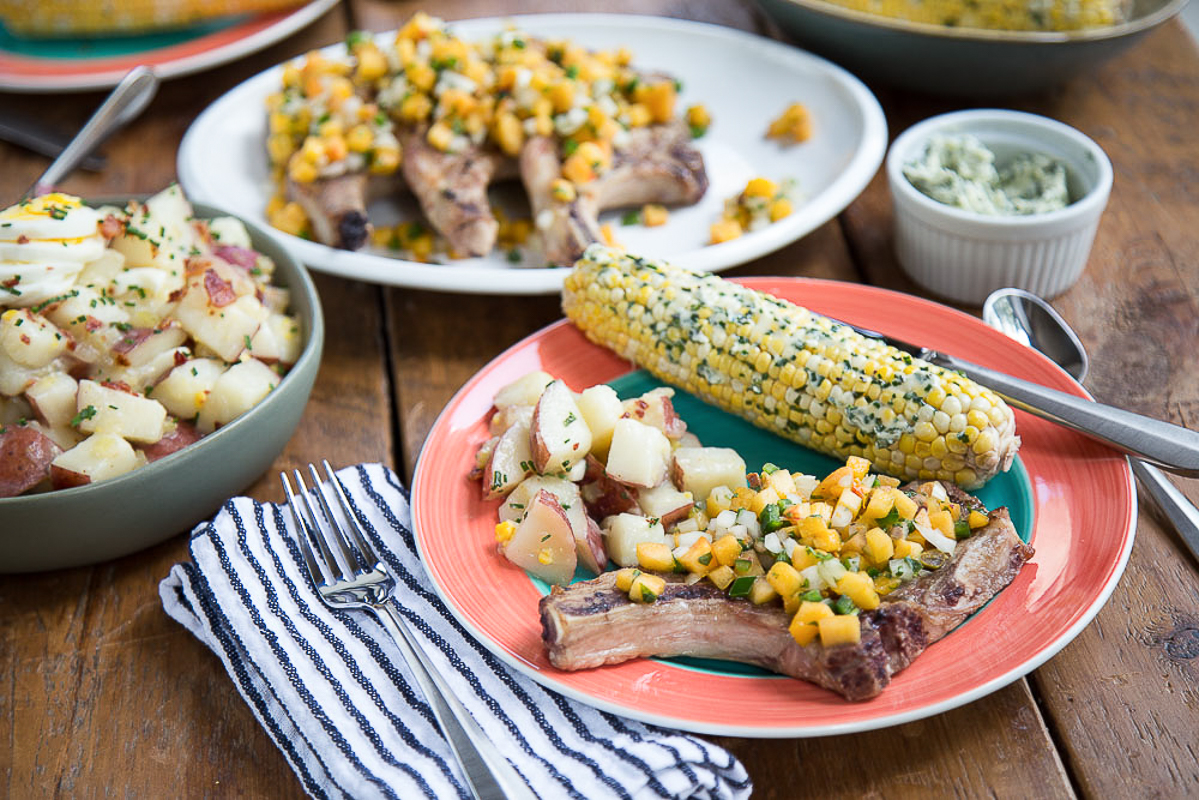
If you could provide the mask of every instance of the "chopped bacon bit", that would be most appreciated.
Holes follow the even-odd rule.
[[[210,304],[218,308],[228,305],[236,300],[236,295],[233,290],[231,283],[222,279],[213,269],[207,269],[204,274],[204,285],[208,295]]]
[[[125,231],[125,222],[119,219],[110,213],[99,225],[99,231],[104,238],[111,240]]]
[[[31,345],[31,340],[28,334],[21,334],[19,338],[23,344],[27,345]]]
[[[168,297],[168,301],[172,303],[178,302],[183,296],[185,292],[185,288],[183,288],[172,291]]]
[[[137,394],[130,386],[130,385],[123,381],[109,381],[101,381],[101,386],[111,389],[116,390],[135,395]]]
[[[137,346],[153,335],[153,329],[147,327],[130,329],[112,346],[112,350],[119,354],[124,354],[129,352]]]
[[[85,327],[88,332],[94,332],[105,326],[104,323],[94,316],[88,315],[85,323]]]
[[[12,288],[18,285],[21,279],[20,276],[16,276],[0,284],[1,285],[8,288]]]
[[[179,350],[177,350],[174,355],[174,360],[175,366],[180,366],[185,363],[188,359],[185,353]]]
[[[17,244],[25,244],[29,242],[29,238],[23,234],[17,237]]]

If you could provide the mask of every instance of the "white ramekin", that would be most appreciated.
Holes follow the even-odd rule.
[[[1047,298],[1063,292],[1077,280],[1084,269],[1112,183],[1112,167],[1104,151],[1087,136],[1064,124],[1042,116],[1006,110],[985,109],[951,113],[933,117],[908,129],[893,142],[885,163],[894,206],[896,256],[903,267],[918,284],[946,298],[978,306],[995,289],[1014,286]],[[1071,203],[1066,208],[1041,214],[1014,216],[988,216],[945,205],[921,193],[904,177],[903,166],[921,157],[928,139],[935,134],[972,134],[994,152],[1000,165],[1020,153],[1042,153],[1065,164]]]

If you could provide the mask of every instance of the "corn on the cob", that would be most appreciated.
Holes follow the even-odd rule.
[[[32,2],[17,0],[3,0],[0,4],[0,17],[9,31],[20,36],[55,36],[101,34],[129,34],[184,26],[210,18],[229,15],[276,11],[299,5],[304,0],[110,0],[100,3],[95,0],[39,0]]]
[[[918,359],[796,305],[709,275],[630,256],[593,244],[564,281],[563,311],[589,338],[697,396],[794,441],[841,459],[854,455],[866,458],[881,472],[903,478],[949,480],[971,490],[1008,467],[1019,445],[1012,411],[997,395],[967,378]]]

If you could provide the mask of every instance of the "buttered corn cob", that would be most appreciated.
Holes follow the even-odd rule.
[[[689,392],[794,441],[841,459],[854,455],[868,459],[877,470],[900,478],[949,480],[966,489],[976,488],[1009,465],[1019,446],[1013,413],[1000,397],[960,374],[932,365],[806,309],[710,275],[630,256],[593,244],[566,278],[562,300],[565,314],[591,339]]]
[[[228,15],[277,11],[299,5],[303,0],[112,0],[98,3],[93,0],[0,0],[0,18],[11,33],[25,36],[54,36],[96,34],[129,34],[188,25],[201,20]]]

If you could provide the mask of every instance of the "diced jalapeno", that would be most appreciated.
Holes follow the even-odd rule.
[[[730,597],[746,597],[749,595],[756,578],[752,576],[736,577],[729,588],[728,593]]]

